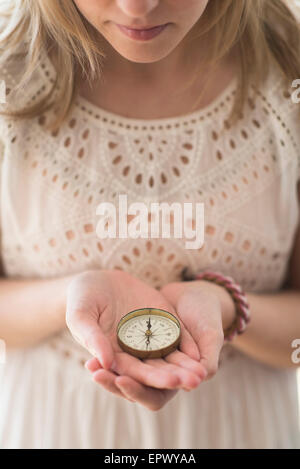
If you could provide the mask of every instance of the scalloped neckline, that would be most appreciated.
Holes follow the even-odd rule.
[[[156,126],[171,127],[175,124],[183,124],[200,120],[211,116],[213,112],[217,112],[221,106],[223,107],[226,102],[230,101],[231,97],[236,90],[237,84],[237,78],[236,75],[213,101],[207,105],[193,112],[178,116],[152,119],[137,118],[127,117],[105,109],[91,102],[82,96],[78,94],[75,101],[75,105],[82,111],[86,111],[86,115],[94,120],[106,123],[121,124],[121,126],[134,127],[132,126],[145,127]],[[48,66],[51,77],[45,73],[46,78],[55,80],[57,73],[55,68],[46,52],[44,54],[44,59]]]

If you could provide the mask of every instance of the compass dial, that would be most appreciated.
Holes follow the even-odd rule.
[[[118,328],[118,341],[121,347],[124,350],[140,358],[149,358],[162,357],[176,349],[179,342],[180,334],[180,324],[176,317],[166,311],[152,308],[145,308],[129,313],[121,319]]]

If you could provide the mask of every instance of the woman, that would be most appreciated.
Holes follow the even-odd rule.
[[[299,76],[299,27],[291,11],[280,1],[243,1],[191,0],[182,3],[175,0],[112,0],[90,1],[26,0],[5,3],[1,74],[7,88],[7,104],[2,106],[1,220],[3,277],[0,283],[0,329],[7,346],[7,362],[0,370],[0,441],[3,448],[296,448],[299,444],[296,365],[292,360],[292,341],[300,336],[299,205],[299,109],[291,100],[291,82]],[[97,238],[97,207],[102,201],[116,204],[119,194],[126,194],[129,202],[203,202],[205,207],[205,244],[197,250],[186,250],[184,238]],[[165,309],[179,316],[183,333],[179,349],[163,359],[139,360],[121,351],[116,342],[116,325],[125,312],[150,306]],[[228,344],[223,341],[236,316],[235,305],[227,289],[207,280],[182,282],[181,272],[186,266],[194,273],[209,269],[232,277],[245,291],[250,305],[252,319],[245,331]]]

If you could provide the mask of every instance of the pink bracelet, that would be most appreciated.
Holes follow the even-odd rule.
[[[187,274],[187,268],[184,268],[181,275],[183,281],[198,280],[205,280],[213,282],[221,286],[225,287],[231,296],[235,304],[236,310],[236,318],[231,326],[224,331],[224,341],[231,342],[236,335],[242,334],[245,330],[247,325],[250,321],[251,315],[248,301],[245,294],[240,285],[235,282],[231,277],[225,276],[218,272],[204,271],[191,276]]]

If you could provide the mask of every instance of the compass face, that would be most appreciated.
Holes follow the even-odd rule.
[[[174,344],[176,348],[180,334],[180,328],[176,322],[170,318],[156,313],[157,314],[146,313],[147,309],[144,314],[139,313],[139,314],[130,318],[121,324],[118,333],[119,343],[121,340],[121,346],[124,344],[129,352],[132,351],[142,352],[139,356],[143,357],[150,356],[163,356],[163,351],[168,349]],[[155,351],[162,351],[161,355],[155,355]],[[150,355],[146,355],[148,351]]]

